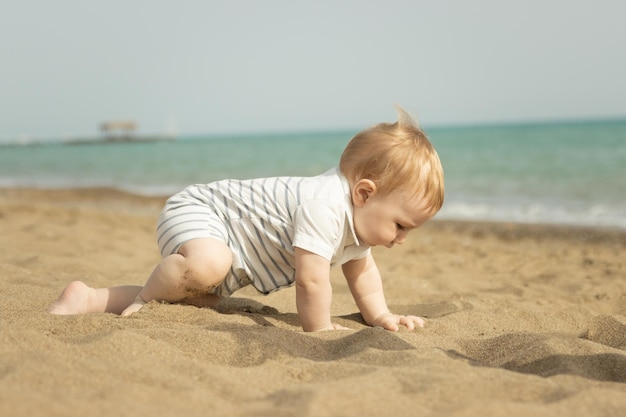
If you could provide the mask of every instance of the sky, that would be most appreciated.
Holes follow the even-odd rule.
[[[142,134],[173,133],[181,135],[357,129],[395,118],[394,105],[399,104],[418,117],[424,126],[626,117],[626,24],[626,2],[619,0],[434,1],[360,0],[277,1],[114,0],[100,1],[68,0],[0,0],[0,138],[58,138],[97,135],[101,121],[123,119],[136,121]]]

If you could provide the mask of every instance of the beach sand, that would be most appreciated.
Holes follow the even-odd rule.
[[[0,416],[12,416],[384,416],[626,416],[626,232],[540,226],[433,221],[417,231],[400,247],[373,250],[384,278],[387,300],[393,311],[425,316],[428,322],[423,329],[393,333],[364,325],[338,269],[332,272],[334,294],[332,312],[334,321],[352,330],[304,334],[298,324],[293,287],[265,297],[245,288],[216,310],[152,302],[128,319],[109,314],[58,317],[45,312],[69,281],[80,279],[93,286],[142,284],[159,259],[153,229],[164,199],[133,196],[110,190],[51,191],[0,189]]]

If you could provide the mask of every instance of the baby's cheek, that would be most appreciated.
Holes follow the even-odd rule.
[[[380,243],[387,244],[392,242],[395,240],[396,236],[395,230],[386,230],[385,233],[382,233],[379,235]]]

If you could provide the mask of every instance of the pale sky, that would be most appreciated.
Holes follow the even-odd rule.
[[[626,116],[626,2],[620,0],[432,1],[357,0],[289,1],[256,0],[238,1],[30,0],[0,1],[0,139],[27,136],[44,138],[96,134],[99,123],[112,119],[135,119],[142,133],[160,133],[171,129],[180,134],[205,134],[342,129],[358,129],[382,121],[394,120],[393,104],[400,104],[418,116],[424,126]]]

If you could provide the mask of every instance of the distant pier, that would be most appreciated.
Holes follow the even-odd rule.
[[[138,127],[137,123],[131,120],[113,120],[100,123],[99,129],[102,135],[96,138],[78,138],[65,140],[64,143],[69,144],[97,144],[106,143],[143,142],[170,141],[175,139],[175,136],[163,134],[147,135],[138,135],[136,132]]]

